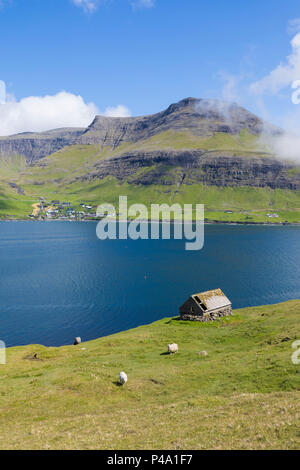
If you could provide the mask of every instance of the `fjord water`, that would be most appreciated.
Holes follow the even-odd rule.
[[[0,339],[6,342],[7,346],[35,343],[52,346],[72,343],[75,336],[81,336],[83,340],[92,339],[151,322],[164,317],[177,315],[179,307],[191,293],[221,287],[232,301],[234,308],[274,303],[300,297],[300,227],[207,225],[205,227],[205,245],[201,251],[184,251],[184,241],[172,240],[120,240],[100,241],[96,236],[96,223],[64,222],[0,222],[0,264],[1,268],[0,289]]]

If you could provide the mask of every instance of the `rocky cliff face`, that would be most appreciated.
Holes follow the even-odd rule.
[[[242,130],[248,130],[251,134],[258,135],[265,126],[264,122],[251,113],[237,105],[215,100],[204,100],[192,98],[187,98],[177,103],[170,105],[167,109],[157,114],[139,117],[117,118],[97,116],[87,129],[73,128],[58,129],[42,133],[25,133],[7,137],[0,137],[0,155],[18,154],[25,156],[28,162],[32,163],[66,146],[76,144],[98,144],[102,147],[110,147],[114,150],[123,143],[130,142],[134,143],[148,138],[169,130],[176,131],[188,131],[197,136],[209,137],[218,131],[236,135]],[[278,131],[274,128],[269,127],[272,133]]]
[[[293,172],[294,166],[289,163],[268,157],[251,156],[246,158],[242,154],[233,156],[228,152],[208,152],[200,150],[187,150],[183,151],[168,151],[136,152],[126,153],[119,157],[101,161],[94,166],[93,170],[84,176],[81,180],[90,181],[96,179],[102,179],[108,176],[113,176],[121,182],[128,181],[135,184],[148,185],[176,185],[200,183],[217,186],[245,186],[279,188],[284,189],[300,190],[300,174]]]
[[[77,140],[78,143],[85,144],[99,144],[103,146],[109,146],[114,149],[123,143],[130,142],[137,142],[169,130],[175,131],[189,131],[196,136],[208,137],[213,135],[217,132],[223,132],[235,135],[239,134],[241,130],[248,130],[251,134],[258,135],[266,127],[272,132],[280,132],[274,127],[268,126],[261,120],[251,113],[237,105],[215,100],[204,100],[192,98],[187,98],[177,103],[170,105],[166,110],[153,115],[129,118],[113,118],[97,116],[90,126],[81,135]]]
[[[131,183],[145,185],[176,185],[200,183],[217,186],[246,186],[280,188],[300,190],[300,171],[295,171],[295,165],[285,162],[263,153],[220,149],[208,150],[204,148],[187,148],[183,144],[181,150],[177,150],[170,140],[167,148],[158,143],[154,150],[145,150],[143,144],[152,137],[163,135],[167,131],[172,131],[171,136],[179,132],[202,138],[208,138],[216,136],[240,136],[241,131],[246,131],[249,136],[259,136],[263,131],[272,134],[279,134],[281,130],[267,124],[245,109],[234,104],[229,104],[221,101],[187,98],[177,103],[170,105],[167,109],[154,115],[125,118],[112,118],[98,115],[87,129],[60,129],[38,134],[27,133],[9,137],[0,137],[0,156],[15,153],[25,156],[29,164],[33,164],[44,157],[69,145],[98,145],[100,150],[107,148],[111,149],[105,157],[86,166],[86,174],[74,177],[68,182],[81,181],[82,183],[97,179],[101,180],[108,176],[116,177],[120,182],[127,181]],[[121,146],[130,142],[131,151]],[[44,164],[39,164],[42,173]]]
[[[36,161],[57,151],[68,145],[72,145],[85,129],[79,128],[64,128],[41,133],[24,133],[6,137],[0,137],[0,156],[12,155],[17,154],[26,157],[27,164],[31,164]]]
[[[200,183],[218,186],[247,186],[294,189],[300,190],[300,176],[289,171],[295,166],[263,154],[223,151],[208,151],[200,148],[179,150],[161,149],[150,151],[137,150],[120,152],[116,156],[100,161],[94,165],[93,169],[81,179],[87,181],[113,176],[121,182],[126,181],[143,185],[176,185]],[[140,142],[170,130],[176,132],[187,131],[195,136],[210,137],[220,133],[238,136],[241,131],[247,131],[250,135],[259,136],[263,131],[272,134],[278,134],[282,131],[264,122],[251,113],[237,105],[214,100],[200,100],[193,98],[188,98],[170,106],[164,111],[155,115],[132,118],[108,118],[97,116],[87,130],[80,135],[76,142],[83,144],[98,144],[102,147],[108,146],[114,149],[127,142]]]

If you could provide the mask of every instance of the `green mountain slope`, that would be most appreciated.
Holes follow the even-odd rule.
[[[65,145],[55,153],[34,159],[17,153],[3,154],[0,158],[0,216],[27,216],[31,206],[40,196],[50,200],[70,201],[76,209],[82,201],[96,205],[106,202],[117,203],[119,195],[128,195],[130,201],[149,204],[160,202],[202,203],[206,205],[206,218],[212,220],[255,222],[269,222],[268,212],[277,212],[276,222],[300,222],[300,169],[295,163],[281,160],[273,155],[260,136],[267,124],[239,106],[215,101],[199,100],[188,98],[155,115],[135,118],[106,118],[98,115],[88,129],[69,131],[72,145]],[[269,127],[268,134],[279,134],[281,130]],[[57,138],[57,130],[46,134]]]

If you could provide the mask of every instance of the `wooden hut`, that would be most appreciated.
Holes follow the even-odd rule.
[[[220,289],[217,289],[209,291],[191,295],[187,301],[180,307],[180,315],[182,320],[199,321],[209,321],[232,314],[232,305],[230,301]]]

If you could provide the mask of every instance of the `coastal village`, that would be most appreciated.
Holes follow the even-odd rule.
[[[62,202],[58,200],[47,201],[46,198],[39,198],[39,202],[32,205],[33,209],[32,213],[27,216],[32,220],[59,220],[63,221],[76,220],[92,220],[97,218],[96,207],[90,204],[83,202],[79,204],[79,208],[70,202]]]
[[[27,214],[30,220],[54,220],[69,221],[76,220],[74,221],[99,220],[96,210],[98,207],[87,202],[73,203],[66,201],[55,200],[49,201],[43,197],[39,197],[37,203],[32,204],[33,209],[31,214]],[[274,212],[272,213],[267,213],[265,218],[272,219],[278,219],[280,215]],[[224,214],[233,214],[234,210],[225,210]],[[250,214],[246,210],[244,214]]]

